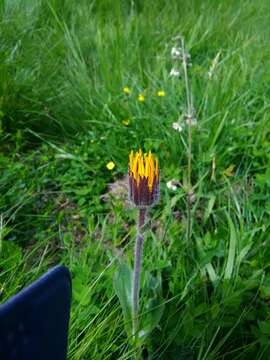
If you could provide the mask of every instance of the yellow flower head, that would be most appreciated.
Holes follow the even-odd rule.
[[[165,91],[161,90],[160,89],[157,93],[157,96],[160,97],[164,97],[166,95]]]
[[[114,169],[115,165],[116,164],[112,161],[108,162],[106,166],[109,171],[110,169],[110,171]]]
[[[130,94],[131,92],[129,88],[130,87],[125,87],[124,86],[123,91],[125,94]]]
[[[138,101],[140,102],[144,102],[145,100],[145,98],[143,94],[139,94],[138,97]]]
[[[158,160],[151,152],[143,154],[141,149],[134,154],[132,150],[129,156],[129,196],[131,201],[137,206],[144,207],[153,205],[157,201],[159,193],[159,171]]]
[[[129,119],[125,119],[127,120],[122,120],[122,124],[126,126],[128,126],[130,122]]]

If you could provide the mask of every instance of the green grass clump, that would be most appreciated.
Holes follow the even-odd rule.
[[[270,289],[269,198],[270,193],[269,96],[270,71],[268,67],[270,6],[267,0],[236,2],[231,0],[153,1],[40,1],[4,0],[0,6],[0,294],[3,302],[56,263],[63,263],[70,268],[73,280],[73,298],[69,337],[69,359],[133,359],[135,349],[130,347],[120,306],[113,287],[113,279],[120,263],[132,266],[136,213],[126,205],[126,188],[121,178],[126,174],[129,151],[142,146],[145,151],[151,150],[159,157],[161,172],[161,201],[151,212],[152,221],[145,243],[141,297],[145,309],[144,318],[157,314],[158,323],[143,343],[143,357],[151,359],[268,359],[270,339],[269,310]],[[198,123],[193,129],[192,168],[192,238],[187,242],[187,205],[185,187],[187,179],[187,127],[180,134],[171,127],[187,111],[183,73],[178,80],[169,76],[172,65],[170,51],[178,35],[183,36],[193,64],[189,69],[191,90]],[[161,312],[147,311],[147,301],[162,295]],[[174,178],[180,185],[175,192],[167,188],[166,183]],[[105,166],[112,160],[116,167],[111,171]],[[130,87],[130,95],[123,92],[124,86]],[[159,90],[165,91],[165,97],[156,96]],[[145,96],[144,102],[138,102],[139,93]]]

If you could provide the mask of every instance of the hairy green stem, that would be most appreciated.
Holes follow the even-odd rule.
[[[141,263],[143,246],[143,242],[144,238],[142,232],[142,227],[144,226],[146,217],[146,209],[139,209],[139,215],[137,227],[137,232],[135,248],[134,259],[133,285],[133,322],[133,336],[137,336],[139,327],[139,299],[140,285]]]

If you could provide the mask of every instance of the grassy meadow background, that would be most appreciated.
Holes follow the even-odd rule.
[[[54,265],[61,262],[70,268],[73,280],[73,296],[69,338],[69,359],[133,359],[135,349],[129,346],[119,302],[113,287],[113,277],[120,263],[133,264],[133,253],[136,211],[127,204],[126,191],[123,178],[127,171],[128,155],[131,149],[151,150],[159,157],[161,172],[161,196],[159,204],[151,210],[151,224],[145,244],[142,300],[162,298],[155,327],[144,342],[143,359],[180,359],[270,359],[270,241],[269,233],[270,197],[270,66],[270,4],[268,0],[203,0],[99,0],[1,0],[0,7],[0,302],[4,301]],[[192,172],[193,195],[191,240],[187,239],[187,203],[184,183],[187,175],[187,127],[180,134],[171,127],[186,111],[186,103],[184,77],[174,78],[168,76],[172,67],[171,47],[179,44],[173,39],[179,35],[183,36],[192,61],[189,71],[191,90],[198,124],[193,127]],[[165,184],[174,178],[180,184],[174,192]],[[115,164],[114,170],[108,170],[106,164],[112,160]],[[128,96],[123,91],[125,85],[132,91]],[[138,94],[144,94],[145,102],[138,101]],[[156,96],[159,90],[165,91],[165,97]]]

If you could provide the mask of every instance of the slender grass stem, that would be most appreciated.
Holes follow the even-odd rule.
[[[140,285],[141,263],[143,247],[143,243],[144,239],[142,232],[142,227],[144,226],[146,217],[146,209],[139,209],[139,214],[137,228],[137,232],[135,248],[134,258],[134,262],[133,285],[133,336],[136,337],[138,333],[139,325],[139,299]]]
[[[188,159],[187,180],[187,236],[187,240],[190,241],[191,237],[191,214],[192,204],[191,200],[192,190],[191,176],[192,170],[192,131],[193,111],[192,96],[190,90],[189,80],[188,75],[188,59],[189,55],[185,50],[184,38],[181,38],[182,60],[184,73],[185,85],[186,94],[187,112],[186,118],[188,127],[188,146],[187,155]]]
[[[187,200],[188,208],[187,206],[188,214],[187,233],[187,237],[188,241],[190,240],[191,236],[191,212],[192,204],[191,200],[192,190],[191,178],[192,164],[191,165],[192,157],[192,134],[191,123],[192,119],[190,116],[188,119],[188,166],[188,195]]]

